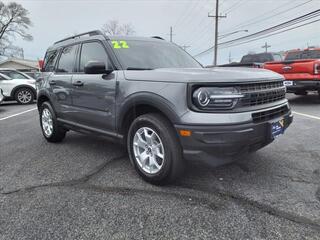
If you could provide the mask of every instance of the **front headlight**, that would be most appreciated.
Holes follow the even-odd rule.
[[[202,110],[206,110],[231,109],[235,107],[235,106],[238,102],[240,98],[244,97],[236,88],[232,87],[201,87],[196,89],[193,93],[193,102],[196,107]]]

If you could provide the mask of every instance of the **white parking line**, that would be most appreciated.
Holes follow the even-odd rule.
[[[15,114],[2,118],[0,118],[0,122],[1,121],[17,116],[22,115],[22,114],[36,110],[38,108],[33,108],[28,110]]]
[[[320,117],[315,116],[307,114],[297,112],[293,111],[294,114],[306,117],[313,119],[320,120]]]

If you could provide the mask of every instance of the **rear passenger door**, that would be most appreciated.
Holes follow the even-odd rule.
[[[50,53],[53,54],[45,69],[48,68],[48,71],[52,71],[47,78],[48,83],[50,86],[50,91],[53,96],[52,100],[53,100],[54,107],[57,113],[58,118],[66,120],[71,120],[71,114],[70,110],[72,102],[72,95],[71,97],[72,89],[72,76],[75,70],[76,56],[79,46],[80,45],[71,45],[63,48],[58,51]],[[57,62],[55,58],[58,58]],[[55,61],[58,63],[54,63]],[[49,69],[52,68],[53,70]]]
[[[72,79],[73,87],[73,113],[74,121],[88,127],[104,131],[107,133],[113,133],[115,129],[115,100],[116,78],[116,72],[109,74],[84,74],[84,66],[90,61],[94,61],[105,62],[108,69],[112,68],[106,49],[102,42],[96,40],[94,41],[86,42],[82,43],[79,56],[78,67],[78,73],[74,74]]]

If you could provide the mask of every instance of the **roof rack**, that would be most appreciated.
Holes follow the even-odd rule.
[[[157,36],[152,36],[151,38],[159,39],[162,40],[166,40],[162,38],[163,37]]]
[[[81,38],[79,37],[87,35],[90,36],[101,35],[105,36],[104,35],[100,30],[93,30],[95,31],[84,32],[86,33],[79,34],[63,39],[58,41],[53,44],[55,44],[69,40],[77,38]]]

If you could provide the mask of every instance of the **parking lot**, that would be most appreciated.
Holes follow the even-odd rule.
[[[274,143],[236,163],[213,169],[202,166],[189,165],[183,178],[172,186],[158,187],[145,183],[134,171],[123,148],[103,138],[90,137],[69,131],[66,138],[61,144],[50,144],[45,141],[40,130],[36,105],[21,106],[11,102],[0,105],[0,239],[107,239],[111,238],[120,239],[188,239],[320,239],[320,101],[317,95],[302,96],[288,95],[294,112],[294,122],[285,135],[277,139]]]

